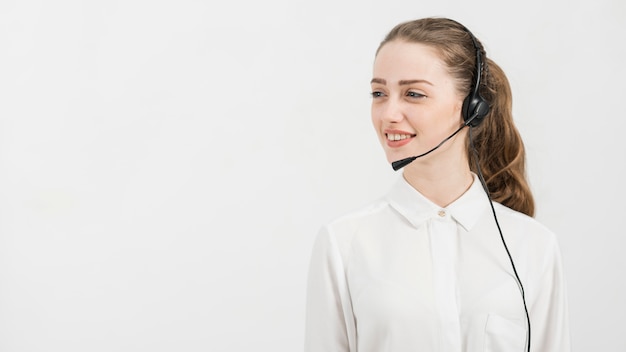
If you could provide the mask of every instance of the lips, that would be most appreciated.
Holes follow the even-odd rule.
[[[389,147],[396,148],[403,146],[409,143],[416,135],[404,131],[394,130],[386,130],[385,135],[387,140],[387,144]]]

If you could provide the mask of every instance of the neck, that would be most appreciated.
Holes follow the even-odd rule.
[[[441,207],[446,207],[457,199],[468,190],[473,182],[473,178],[466,155],[462,152],[463,157],[450,159],[442,155],[435,155],[431,158],[416,161],[404,168],[403,176],[410,185],[431,201]]]

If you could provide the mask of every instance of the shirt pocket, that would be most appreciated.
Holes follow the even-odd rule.
[[[485,332],[485,352],[521,352],[525,351],[527,333],[523,320],[506,318],[493,314],[489,314],[487,321]]]

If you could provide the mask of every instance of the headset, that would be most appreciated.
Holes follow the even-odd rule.
[[[468,136],[469,142],[475,164],[477,175],[488,198],[494,219],[503,245],[509,258],[512,269],[521,294],[527,322],[527,342],[526,346],[527,352],[530,352],[531,336],[531,328],[530,319],[526,302],[524,288],[520,279],[513,260],[505,240],[498,220],[490,193],[483,176],[479,161],[479,156],[474,144],[472,136],[472,130],[481,124],[490,111],[490,106],[488,101],[480,95],[480,91],[481,77],[483,73],[484,67],[482,56],[482,51],[475,36],[464,26],[455,20],[447,19],[451,22],[455,24],[468,34],[472,42],[476,54],[475,69],[469,94],[464,100],[462,106],[462,115],[464,122],[454,133],[444,139],[437,145],[433,148],[419,155],[406,158],[392,162],[392,168],[396,171],[406,166],[418,158],[425,156],[434,151],[457,134],[465,127],[469,127]]]
[[[467,33],[471,40],[476,54],[475,69],[469,94],[464,100],[462,106],[462,115],[464,122],[457,130],[443,140],[433,148],[421,154],[392,162],[392,168],[396,171],[404,167],[417,159],[425,156],[437,149],[457,134],[465,127],[469,127],[468,136],[469,142],[475,164],[477,175],[488,198],[491,210],[503,245],[509,258],[512,269],[521,294],[527,322],[527,342],[526,346],[527,352],[530,352],[531,336],[531,328],[530,319],[526,302],[524,288],[520,279],[513,260],[503,235],[495,210],[492,199],[481,169],[479,161],[479,156],[473,142],[472,133],[473,128],[479,126],[488,114],[490,110],[489,102],[480,94],[481,75],[483,74],[484,66],[482,55],[482,51],[475,36],[464,26],[455,20],[447,19]]]
[[[392,168],[397,171],[417,159],[425,156],[436,150],[462,130],[464,127],[470,127],[470,142],[471,140],[471,128],[478,126],[484,119],[490,110],[490,106],[487,100],[482,97],[479,91],[484,65],[482,58],[482,52],[474,35],[465,27],[461,24],[453,20],[449,21],[455,23],[463,29],[471,38],[476,54],[475,70],[469,95],[464,100],[462,106],[462,115],[464,122],[456,131],[446,138],[433,148],[419,155],[406,158],[392,162]]]
[[[471,89],[469,95],[464,99],[462,107],[462,115],[466,126],[476,127],[483,121],[485,116],[489,113],[490,109],[489,103],[481,96],[479,90],[484,66],[482,58],[482,50],[479,48],[477,40],[473,34],[465,27],[459,23],[463,29],[471,38],[476,54],[475,71]]]

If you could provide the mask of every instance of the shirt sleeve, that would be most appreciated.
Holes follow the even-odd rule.
[[[307,287],[305,337],[305,352],[356,352],[355,325],[349,292],[347,285],[343,260],[336,241],[327,228],[323,228],[319,233],[316,239],[311,256]]]
[[[546,257],[541,276],[535,288],[536,293],[536,297],[529,309],[531,321],[531,347],[532,351],[540,351],[567,352],[571,351],[570,340],[566,286],[563,272],[561,255],[555,238],[553,238],[550,249]]]

